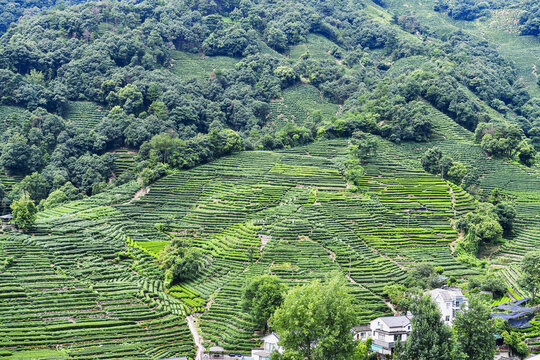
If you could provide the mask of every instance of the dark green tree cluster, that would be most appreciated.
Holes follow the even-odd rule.
[[[447,13],[452,18],[458,20],[463,20],[472,21],[482,16],[486,16],[490,14],[489,10],[490,4],[484,0],[437,0],[434,6],[434,11]]]
[[[87,1],[88,0],[64,0],[60,1],[54,0],[2,0],[0,3],[0,35],[7,31],[11,23],[15,22],[24,15],[36,14],[40,11],[57,5],[62,6],[80,3]]]
[[[475,212],[469,212],[458,220],[455,227],[465,235],[464,240],[458,243],[458,252],[462,251],[476,256],[481,248],[487,245],[496,243],[501,241],[503,234],[507,235],[511,234],[516,213],[514,206],[509,202],[500,202],[495,205],[490,203],[479,203]]]
[[[262,329],[267,330],[268,326],[268,321],[277,308],[282,304],[285,296],[286,286],[280,282],[279,277],[268,275],[263,275],[249,280],[244,287],[242,293],[242,306],[243,310],[249,313],[257,326]]]
[[[436,175],[440,174],[441,178],[449,180],[458,185],[460,185],[468,172],[467,168],[460,162],[454,160],[447,155],[444,155],[439,147],[434,147],[427,150],[423,155],[421,159],[421,164],[426,171]]]
[[[193,246],[190,240],[183,238],[175,238],[159,253],[159,263],[161,267],[165,272],[165,284],[168,288],[177,283],[195,278],[203,266],[203,259],[202,252],[197,248]]]
[[[521,16],[519,21],[521,25],[521,35],[527,35],[540,36],[540,4],[535,1],[525,1],[524,4],[524,11]]]
[[[475,133],[476,141],[480,143],[483,150],[492,156],[496,157],[512,159],[516,158],[520,162],[526,166],[530,166],[534,165],[536,156],[536,151],[523,134],[523,130],[516,125],[510,125],[506,126],[502,125],[498,126],[488,123],[480,123],[476,129]]]

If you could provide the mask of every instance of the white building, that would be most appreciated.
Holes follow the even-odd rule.
[[[365,325],[361,325],[354,327],[351,331],[354,336],[354,340],[359,340],[364,341],[368,339],[368,338],[372,338],[372,336],[370,324],[363,324]]]
[[[433,300],[437,305],[442,316],[443,321],[448,325],[452,326],[458,312],[468,309],[468,300],[463,294],[459,288],[441,288],[428,291],[427,294],[429,294]]]
[[[260,349],[252,349],[252,356],[253,360],[269,360],[272,353],[276,351],[281,354],[283,354],[284,350],[282,346],[278,345],[280,339],[278,335],[273,331],[272,333],[265,336],[260,339],[264,341],[264,348]]]
[[[373,351],[383,355],[391,355],[397,341],[405,342],[408,336],[412,329],[410,316],[391,316],[389,317],[382,317],[372,320],[370,324],[372,343],[372,349]]]

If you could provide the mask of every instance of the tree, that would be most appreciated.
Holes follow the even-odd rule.
[[[244,287],[242,297],[242,304],[243,310],[249,312],[257,325],[261,328],[266,328],[268,319],[282,303],[284,298],[285,287],[276,276],[264,275],[251,279]]]
[[[427,150],[424,154],[421,159],[421,163],[425,171],[436,175],[439,171],[439,163],[442,156],[442,151],[438,147],[434,147]]]
[[[521,265],[522,275],[520,279],[520,284],[523,288],[531,293],[532,297],[532,302],[534,303],[536,299],[536,295],[540,292],[540,250],[536,250],[538,251],[527,253],[523,259],[522,258]]]
[[[461,184],[463,179],[467,173],[467,169],[461,162],[455,161],[447,172],[446,177],[455,184],[459,185]]]
[[[306,285],[292,289],[286,296],[283,304],[276,310],[271,321],[273,327],[281,338],[280,344],[285,347],[285,356],[293,355],[299,358],[327,360],[352,358],[353,351],[355,344],[350,330],[356,323],[356,311],[352,302],[352,296],[347,288],[347,284],[342,275],[336,273],[323,282],[316,280]]]
[[[15,223],[17,227],[25,231],[31,228],[34,224],[36,219],[37,209],[33,200],[30,200],[28,193],[24,193],[19,200],[15,201],[11,204],[12,214]]]
[[[498,216],[499,222],[505,234],[509,234],[512,232],[514,220],[517,214],[515,209],[510,202],[500,202],[495,206],[494,211],[497,216]]]
[[[462,352],[466,354],[468,360],[493,360],[495,353],[495,345],[494,330],[490,316],[491,312],[489,307],[485,305],[477,298],[472,297],[469,302],[469,309],[459,312],[456,317],[453,328],[456,335],[456,339]]]
[[[411,311],[414,316],[411,322],[412,326],[412,330],[402,351],[398,358],[400,360],[454,360],[454,355],[453,344],[450,327],[444,324],[441,315],[436,306],[429,296],[423,296],[415,300],[411,306]]]
[[[39,205],[39,208],[42,210],[53,208],[59,205],[68,201],[68,197],[66,195],[62,190],[58,189],[52,192],[51,192],[47,198],[42,200]]]
[[[159,255],[159,264],[165,271],[165,285],[169,287],[179,282],[195,278],[202,266],[202,254],[200,250],[196,248],[194,248],[189,240],[184,238],[174,238],[171,243],[162,250]]]
[[[523,139],[519,145],[518,150],[518,158],[521,163],[529,167],[533,166],[535,162],[536,156],[536,151],[533,146],[531,146],[527,140]]]
[[[516,332],[512,331],[508,332],[509,331],[505,331],[501,334],[503,338],[505,343],[509,345],[512,350],[522,359],[526,358],[529,354],[529,350],[527,345],[522,339],[522,335]]]
[[[27,176],[19,183],[12,190],[14,194],[19,194],[25,192],[29,194],[30,199],[34,200],[35,202],[39,202],[47,197],[48,193],[49,184],[45,178],[37,172],[33,172],[32,174]]]

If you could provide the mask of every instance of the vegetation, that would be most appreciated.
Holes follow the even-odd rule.
[[[411,322],[412,330],[403,349],[399,351],[398,359],[402,360],[413,359],[456,359],[453,344],[451,331],[449,326],[444,324],[436,305],[428,295],[417,299],[411,306],[411,311],[413,315]]]
[[[323,283],[316,281],[302,287],[291,289],[286,296],[282,306],[277,309],[272,320],[272,324],[281,338],[280,342],[285,348],[284,357],[298,357],[310,359],[339,359],[352,358],[354,354],[353,350],[355,346],[350,330],[356,322],[356,312],[353,306],[352,296],[347,289],[346,283],[342,276],[334,275]]]
[[[28,193],[23,193],[18,201],[13,202],[11,205],[13,219],[18,228],[26,231],[30,229],[34,224],[36,220],[37,209],[35,205],[33,200],[30,199]]]
[[[263,275],[252,279],[244,286],[242,297],[242,304],[243,310],[249,312],[253,318],[254,322],[261,328],[267,329],[267,323],[271,316],[282,303],[284,299],[285,287],[276,276]]]
[[[533,252],[539,247],[540,181],[537,152],[540,148],[540,90],[537,77],[537,2],[445,0],[414,3],[405,0],[349,1],[288,0],[228,1],[143,0],[131,1],[17,1],[0,1],[0,180],[0,215],[12,212],[22,232],[5,225],[0,233],[0,355],[42,358],[194,358],[195,348],[185,317],[192,315],[204,347],[223,346],[229,353],[247,353],[260,345],[253,333],[266,328],[268,317],[279,307],[271,325],[289,339],[287,357],[368,359],[370,343],[350,342],[349,328],[392,313],[387,299],[400,311],[412,310],[433,327],[421,333],[431,334],[401,349],[404,358],[483,358],[467,347],[465,327],[452,336],[437,321],[432,305],[414,300],[426,289],[454,283],[494,305],[536,295]],[[320,317],[304,311],[316,336],[313,352],[305,339],[300,350],[288,315],[304,303],[323,309]],[[538,346],[538,314],[529,329],[511,330],[507,324],[496,329],[521,356]],[[476,316],[485,321],[485,308],[461,320],[466,323]],[[282,299],[283,288],[300,297]],[[491,324],[481,323],[479,333],[486,335]]]
[[[521,263],[522,276],[520,279],[522,287],[531,293],[532,297],[533,304],[540,290],[540,250],[535,252],[530,252],[524,256]]]
[[[460,351],[465,354],[467,359],[476,360],[489,360],[493,358],[495,354],[495,339],[493,335],[495,333],[494,328],[491,322],[490,313],[490,308],[484,304],[479,300],[472,297],[469,301],[469,309],[459,313],[457,313],[453,328]]]

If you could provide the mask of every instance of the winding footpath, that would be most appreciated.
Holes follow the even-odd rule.
[[[188,323],[189,328],[193,336],[197,349],[197,353],[195,359],[196,360],[203,360],[203,356],[205,351],[205,349],[202,344],[202,340],[198,332],[195,321],[196,321],[195,317],[193,315],[189,315],[186,319]]]

